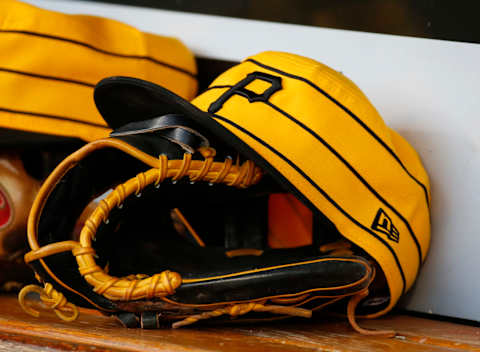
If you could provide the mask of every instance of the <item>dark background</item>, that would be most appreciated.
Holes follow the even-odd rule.
[[[104,2],[140,6],[187,12],[288,23],[361,31],[459,41],[480,43],[480,0],[474,0],[359,0],[100,0]]]

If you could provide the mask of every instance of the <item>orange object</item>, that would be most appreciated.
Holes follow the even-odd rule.
[[[303,246],[312,244],[312,224],[313,220],[312,212],[307,207],[291,194],[274,194],[269,197],[268,214],[268,243],[271,248],[289,248]]]

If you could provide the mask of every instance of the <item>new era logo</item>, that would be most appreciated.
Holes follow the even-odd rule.
[[[387,238],[395,242],[399,243],[399,233],[398,229],[394,226],[392,221],[382,208],[380,208],[377,213],[371,227],[373,230],[381,232],[388,236]]]

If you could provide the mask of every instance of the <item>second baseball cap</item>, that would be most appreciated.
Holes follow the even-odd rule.
[[[57,136],[74,137],[89,141],[108,136],[110,131],[96,109],[92,99],[94,86],[103,78],[115,75],[126,75],[152,81],[165,87],[186,99],[191,99],[197,94],[196,64],[192,53],[177,39],[142,32],[131,26],[109,19],[91,16],[65,14],[38,8],[15,0],[1,0],[0,5],[0,129],[29,132]],[[0,144],[7,143],[6,138],[0,138]]]

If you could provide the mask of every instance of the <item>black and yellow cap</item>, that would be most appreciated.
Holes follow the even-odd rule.
[[[163,85],[185,99],[191,99],[197,94],[196,66],[193,54],[177,39],[144,33],[130,26],[110,19],[88,16],[63,14],[42,9],[14,0],[1,0],[0,5],[0,128],[67,137],[76,137],[88,141],[108,136],[110,131],[97,111],[92,99],[93,89],[100,79],[114,75],[133,76]]]
[[[316,61],[292,54],[276,52],[265,52],[249,58],[219,76],[204,93],[190,103],[167,90],[151,83],[124,77],[114,77],[100,82],[95,91],[96,104],[105,120],[115,128],[130,122],[130,118],[147,119],[169,113],[178,113],[191,117],[208,133],[216,136],[264,168],[314,211],[319,211],[329,219],[343,236],[367,252],[381,267],[388,283],[390,296],[388,304],[369,316],[377,316],[390,310],[402,295],[412,286],[428,251],[430,239],[430,188],[427,174],[416,152],[400,135],[388,128],[376,110],[359,88],[342,74]],[[135,102],[127,102],[129,97],[135,96]]]

